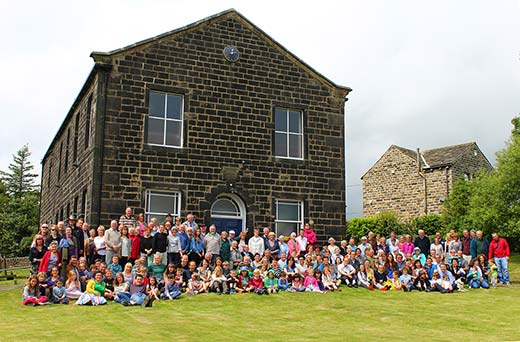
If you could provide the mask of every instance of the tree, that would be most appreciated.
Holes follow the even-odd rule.
[[[482,172],[474,179],[463,183],[458,181],[444,206],[443,217],[446,223],[454,228],[469,227],[482,230],[486,235],[490,235],[494,230],[508,239],[513,248],[520,248],[520,121],[520,116],[511,120],[514,126],[511,137],[506,147],[497,153],[497,159],[496,168],[490,172]]]
[[[34,167],[29,160],[30,153],[26,144],[13,157],[13,162],[9,166],[9,172],[0,171],[0,254],[8,256],[12,256],[27,255],[28,247],[28,243],[37,231],[39,216],[39,192],[35,183],[36,174],[31,173]]]
[[[31,154],[27,145],[24,145],[13,157],[13,162],[9,166],[9,172],[0,171],[0,173],[2,180],[5,185],[7,194],[16,197],[21,197],[25,194],[34,192],[36,189],[35,179],[38,175],[30,172],[35,168],[29,160]]]

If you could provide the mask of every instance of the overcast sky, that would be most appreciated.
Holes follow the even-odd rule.
[[[336,83],[354,88],[346,105],[348,209],[349,217],[361,215],[361,175],[393,144],[413,149],[425,149],[475,141],[493,163],[495,151],[503,148],[511,130],[510,119],[520,112],[520,0],[480,1],[357,0],[327,1],[80,1],[14,1],[0,0],[0,29],[2,40],[0,52],[0,99],[3,123],[0,127],[0,169],[6,170],[15,152],[27,142],[33,154],[32,160],[40,169],[40,161],[92,67],[91,51],[110,51],[185,25],[233,7],[315,69]]]

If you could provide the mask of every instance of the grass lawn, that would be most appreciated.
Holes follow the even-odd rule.
[[[413,292],[380,292],[346,288],[341,292],[324,294],[310,293],[287,293],[265,296],[250,294],[220,296],[209,294],[192,297],[182,296],[179,300],[171,302],[155,302],[153,308],[127,307],[112,303],[99,307],[54,305],[38,307],[24,307],[21,303],[21,289],[0,291],[0,341],[51,341],[110,340],[140,341],[149,340],[202,341],[296,341],[309,340],[338,341],[394,341],[398,340],[419,341],[520,341],[520,254],[511,258],[510,268],[513,284],[510,288],[483,289],[451,294]]]

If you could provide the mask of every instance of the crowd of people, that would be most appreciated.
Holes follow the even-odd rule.
[[[55,225],[43,224],[34,238],[29,257],[32,265],[32,272],[23,291],[23,305],[67,304],[74,300],[77,305],[100,305],[111,301],[127,306],[139,305],[149,307],[157,300],[175,300],[183,294],[190,296],[211,292],[218,294],[255,293],[266,296],[280,291],[326,293],[330,291],[341,291],[343,287],[363,288],[382,291],[392,290],[436,292],[447,293],[468,288],[485,288],[509,285],[508,261],[510,252],[507,241],[494,232],[490,241],[479,231],[464,230],[461,237],[452,229],[444,239],[438,232],[432,240],[420,229],[414,241],[410,235],[398,235],[393,231],[388,238],[372,232],[357,241],[356,236],[338,243],[330,237],[327,244],[320,246],[317,242],[316,234],[308,223],[302,229],[287,236],[278,236],[268,228],[254,228],[251,237],[245,230],[236,236],[234,230],[218,232],[215,226],[199,225],[190,213],[185,221],[168,214],[161,223],[155,218],[145,222],[143,213],[134,218],[131,207],[119,219],[111,221],[108,230],[103,225],[93,229],[85,222],[71,214],[67,223],[59,222]]]

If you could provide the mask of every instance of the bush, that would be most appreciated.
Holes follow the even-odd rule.
[[[429,214],[431,215],[421,216],[416,218],[412,220],[411,224],[412,228],[412,231],[416,234],[419,229],[425,230],[426,235],[431,236],[435,235],[436,232],[441,232],[443,237],[448,231],[444,224],[441,216],[436,214]]]
[[[395,213],[385,212],[374,216],[363,218],[354,218],[347,222],[346,232],[347,238],[353,236],[358,239],[362,236],[367,235],[371,231],[377,234],[380,234],[384,236],[388,236],[392,230],[393,231],[400,232],[403,227]]]

